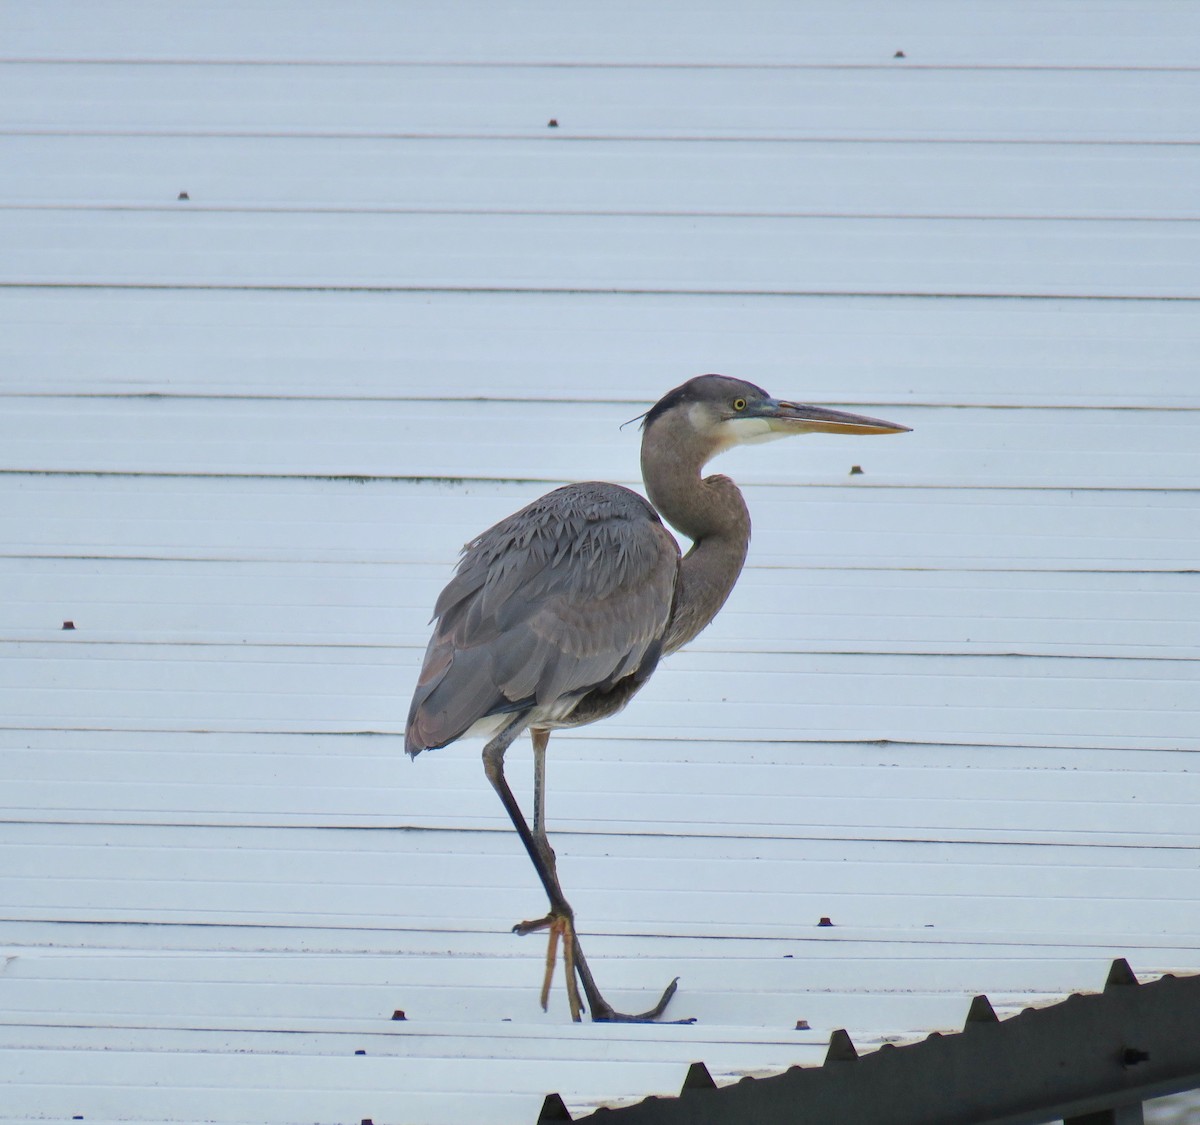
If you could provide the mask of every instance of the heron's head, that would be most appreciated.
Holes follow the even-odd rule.
[[[803,433],[831,433],[857,435],[886,434],[907,432],[909,427],[865,416],[773,398],[761,388],[748,382],[716,374],[709,374],[694,378],[669,392],[643,417],[644,443],[654,435],[671,435],[675,446],[682,442],[701,450],[705,461],[719,453],[736,445],[761,442]]]

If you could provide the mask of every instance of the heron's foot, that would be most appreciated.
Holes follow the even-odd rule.
[[[578,983],[582,982],[588,1001],[592,1022],[647,1023],[659,1021],[678,988],[678,977],[672,980],[653,1007],[644,1012],[633,1014],[619,1012],[603,998],[596,986],[576,936],[573,917],[569,909],[565,911],[552,909],[545,917],[518,923],[513,928],[514,933],[525,935],[543,930],[549,930],[546,964],[541,993],[541,1005],[546,1011],[558,949],[561,942],[569,1006],[573,1020],[578,1023],[585,1008],[579,994]],[[688,1024],[696,1022],[694,1017],[669,1022]]]
[[[584,1007],[578,991],[576,958],[575,954],[576,944],[573,919],[570,914],[559,911],[552,911],[543,918],[519,923],[512,928],[514,933],[525,935],[544,929],[549,931],[545,970],[540,996],[540,1000],[543,1011],[547,1009],[555,965],[560,944],[562,948],[564,971],[569,1008],[573,1022],[581,1022]]]

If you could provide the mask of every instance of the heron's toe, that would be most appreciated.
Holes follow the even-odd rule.
[[[567,926],[573,927],[573,914],[568,910],[551,910],[546,916],[537,919],[522,921],[515,924],[512,928],[513,933],[523,936],[528,934],[558,927]]]

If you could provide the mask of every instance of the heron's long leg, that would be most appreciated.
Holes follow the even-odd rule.
[[[530,728],[530,734],[534,755],[534,802],[533,831],[536,838],[545,839],[545,773],[546,751],[549,739],[549,730],[541,727]]]
[[[539,836],[531,830],[504,776],[504,753],[523,729],[524,721],[518,718],[485,745],[483,752],[485,773],[501,800],[533,864],[550,902],[550,912],[546,918],[516,927],[521,932],[527,933],[540,928],[553,927],[561,934],[566,952],[568,978],[573,978],[576,972],[584,988],[593,1021],[632,1022],[649,1022],[659,1018],[676,990],[677,981],[672,981],[654,1008],[637,1015],[618,1013],[603,997],[596,985],[575,933],[573,911],[566,899],[559,884],[552,850],[545,835],[544,816],[544,755],[549,735],[548,731],[540,730],[534,740],[535,751],[535,806]],[[576,999],[572,1003],[572,1016],[576,1020],[580,1019]],[[540,769],[536,762],[540,755],[542,762]]]
[[[524,726],[523,720],[518,719],[505,728],[484,746],[483,759],[486,776],[500,798],[532,862],[549,899],[552,913],[571,917],[571,909],[562,893],[553,864],[548,864],[504,776],[504,754],[509,746],[521,732]]]
[[[532,832],[547,865],[557,878],[556,870],[555,854],[548,840],[545,821],[545,788],[546,754],[550,733],[547,728],[533,727],[530,731],[534,757],[534,806]]]
[[[503,758],[505,751],[522,729],[522,723],[517,720],[484,746],[483,756],[486,775],[499,796],[531,859],[550,901],[550,912],[545,918],[513,927],[522,934],[545,928],[550,929],[546,974],[542,990],[542,1005],[546,1006],[557,946],[561,937],[563,945],[569,1003],[573,1020],[580,1021],[582,1008],[575,980],[577,944],[574,939],[573,910],[567,902],[558,881],[555,858],[545,833],[544,816],[544,761],[549,732],[543,729],[534,732],[535,762],[535,831],[531,831],[504,775]]]
[[[583,1007],[576,977],[576,944],[572,918],[550,915],[546,969],[541,996],[542,1008],[546,1010],[558,946],[561,938],[565,982],[569,1007],[573,1020],[579,1021]],[[546,753],[550,732],[544,727],[531,727],[530,733],[534,756],[534,807],[532,833],[546,866],[557,882],[556,855],[547,837],[545,812],[545,793]],[[514,928],[519,932],[528,932],[524,923]]]

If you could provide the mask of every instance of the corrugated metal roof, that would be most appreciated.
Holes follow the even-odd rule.
[[[207,0],[180,9],[140,3],[9,8],[0,49],[0,778],[0,1065],[3,1120],[530,1123],[552,1089],[573,1109],[678,1090],[688,1063],[703,1058],[718,1080],[821,1062],[835,1027],[863,1048],[959,1026],[966,998],[986,991],[1002,1016],[1093,986],[1116,955],[1144,975],[1197,969],[1198,478],[1197,13],[1183,4],[763,4],[746,9],[349,4],[334,12]],[[729,455],[719,465],[744,484],[756,524],[748,568],[722,616],[617,718],[552,740],[549,814],[560,866],[603,989],[630,1006],[681,975],[673,1012],[695,1026],[572,1027],[561,995],[537,1009],[543,946],[507,929],[542,909],[537,883],[469,744],[404,762],[400,734],[434,599],[462,541],[552,485],[590,477],[637,484],[637,433],[617,427],[686,376],[713,369],[748,378],[781,395],[878,412],[915,428],[906,438],[864,443],[822,437]],[[514,782],[528,778],[524,745],[510,751]]]
[[[862,1060],[845,1030],[835,1030],[822,1067],[793,1067],[781,1074],[719,1087],[703,1063],[691,1064],[678,1098],[651,1097],[625,1108],[602,1107],[584,1121],[641,1125],[825,1125],[830,1121],[871,1122],[875,1125],[1034,1125],[1058,1117],[1070,1125],[1144,1125],[1144,1102],[1200,1086],[1200,1044],[1194,1040],[1194,1009],[1200,998],[1200,976],[1166,977],[1141,987],[1125,959],[1114,960],[1102,994],[1073,994],[1061,1002],[1001,1021],[985,994],[972,998],[961,1034],[932,1033],[922,1041],[871,1052]],[[574,1120],[560,1096],[548,1095],[537,1125]]]

